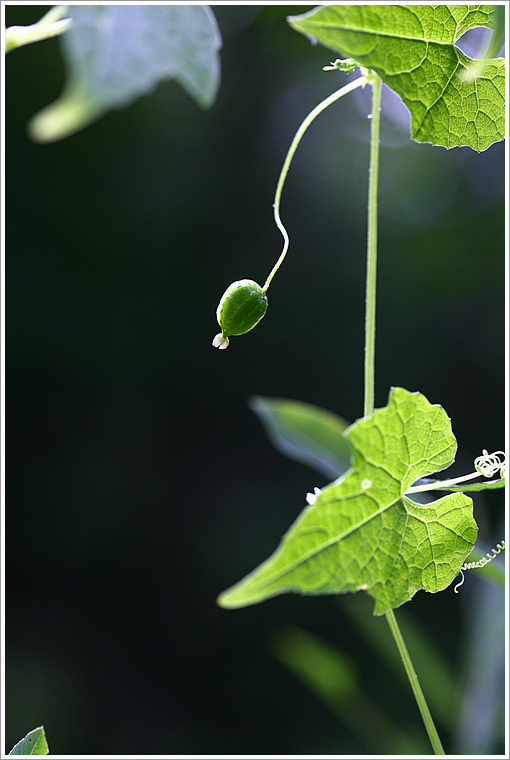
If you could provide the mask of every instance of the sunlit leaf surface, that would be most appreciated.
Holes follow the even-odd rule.
[[[333,594],[364,590],[375,599],[374,614],[381,614],[410,600],[419,589],[435,593],[447,587],[455,578],[475,542],[477,530],[470,498],[461,493],[453,493],[426,505],[416,503],[404,494],[415,481],[452,465],[457,446],[449,418],[441,406],[430,404],[422,394],[395,388],[390,393],[388,406],[353,424],[345,433],[354,454],[354,462],[350,470],[337,481],[324,488],[304,510],[285,535],[273,555],[237,584],[220,595],[218,602],[222,607],[243,607],[286,592],[309,594]]]
[[[9,755],[45,755],[49,753],[49,750],[45,735],[44,728],[41,726],[31,731],[21,740],[14,746]]]
[[[352,4],[323,6],[299,16],[288,17],[293,28],[330,49],[354,59],[361,65],[374,71],[400,96],[411,113],[411,136],[416,140],[446,147],[468,146],[482,152],[495,142],[504,139],[505,121],[504,105],[505,93],[505,65],[503,57],[478,63],[474,70],[473,61],[454,44],[468,29],[493,26],[493,8],[489,5],[375,5]]]

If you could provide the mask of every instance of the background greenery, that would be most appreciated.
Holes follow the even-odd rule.
[[[256,329],[221,352],[212,349],[217,301],[230,281],[248,276],[262,283],[281,250],[281,237],[272,219],[273,196],[281,164],[296,129],[313,106],[339,86],[342,74],[321,71],[331,56],[288,28],[285,17],[313,6],[214,6],[223,37],[221,87],[216,105],[204,112],[174,83],[166,83],[125,110],[113,112],[79,134],[52,145],[34,145],[25,134],[28,118],[59,95],[64,76],[57,38],[12,52],[6,60],[7,505],[6,700],[7,751],[34,726],[44,724],[51,751],[60,754],[349,754],[373,752],[379,730],[369,714],[364,731],[346,713],[335,714],[289,671],[289,625],[311,632],[339,650],[364,698],[381,706],[390,722],[411,737],[415,752],[430,751],[408,686],[376,648],[387,636],[385,620],[372,618],[367,597],[280,598],[232,613],[216,607],[215,596],[270,554],[318,481],[316,473],[275,453],[246,401],[254,394],[295,398],[329,408],[351,422],[362,414],[365,245],[370,93],[357,91],[321,115],[299,146],[283,193],[281,215],[291,237],[290,253],[270,289],[268,314]],[[479,155],[468,149],[445,150],[410,142],[408,119],[397,99],[384,87],[381,150],[376,405],[385,405],[392,384],[420,391],[447,410],[460,445],[452,476],[471,471],[474,456],[504,447],[504,146],[501,142]],[[450,675],[460,688],[436,717],[447,752],[502,753],[503,605],[501,591],[470,574],[460,593],[420,594],[396,614],[424,631],[443,664],[428,690],[439,694]],[[503,537],[503,495],[496,491],[474,495],[480,540],[490,546]],[[44,6],[6,6],[6,25],[32,23],[46,11]],[[432,671],[428,660],[415,654],[417,673]],[[411,655],[420,650],[411,636]]]

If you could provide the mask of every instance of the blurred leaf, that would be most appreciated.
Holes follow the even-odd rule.
[[[471,73],[472,60],[453,44],[468,30],[477,27],[491,27],[494,23],[490,5],[374,5],[325,5],[299,16],[289,17],[288,21],[293,28],[329,48],[353,58],[361,65],[374,71],[400,96],[411,113],[411,136],[416,140],[446,147],[468,146],[479,152],[485,150],[493,143],[504,139],[505,121],[504,107],[505,63],[503,58],[479,62],[479,70],[474,78]]]
[[[444,656],[422,626],[417,625],[404,609],[399,609],[398,622],[427,699],[432,713],[444,726],[451,730],[455,724],[459,690],[457,684],[457,676]],[[384,661],[407,688],[409,683],[400,655],[388,627],[383,620],[367,614],[365,599],[359,596],[342,599],[342,610],[348,614],[352,622],[373,652]]]
[[[354,464],[345,477],[323,489],[304,510],[285,535],[274,554],[241,581],[220,595],[217,602],[224,607],[242,607],[291,591],[307,594],[327,594],[365,591],[375,599],[374,615],[379,615],[410,600],[420,588],[434,593],[447,587],[458,574],[465,558],[473,547],[477,532],[471,499],[463,494],[451,494],[429,504],[418,504],[405,496],[405,491],[416,479],[447,467],[453,462],[457,446],[449,417],[439,405],[431,405],[422,394],[409,392],[401,388],[392,388],[387,406],[354,423],[345,434],[354,450]]]
[[[288,627],[280,629],[272,640],[270,648],[276,659],[281,663],[319,699],[340,718],[359,739],[362,745],[377,753],[386,751],[390,754],[397,752],[404,754],[420,754],[428,749],[405,735],[385,714],[359,686],[356,672],[350,661],[338,649],[313,635],[296,627]]]
[[[61,38],[66,67],[66,83],[61,97],[38,113],[29,123],[29,132],[35,141],[50,142],[66,137],[84,128],[111,109],[125,106],[141,95],[153,91],[162,79],[175,78],[194,99],[204,108],[210,107],[215,99],[220,79],[220,62],[218,52],[221,46],[221,36],[213,13],[208,5],[69,5],[71,28]]]
[[[282,453],[291,458],[311,466],[329,478],[337,478],[347,470],[351,462],[351,450],[347,440],[343,434],[348,425],[344,420],[330,412],[310,404],[284,399],[260,397],[250,398],[249,406],[256,414],[263,425],[273,445]]]
[[[504,753],[505,737],[505,723],[508,719],[508,706],[505,702],[505,656],[506,652],[505,639],[505,593],[499,588],[478,584],[474,596],[466,610],[462,628],[464,646],[460,648],[463,653],[463,687],[459,709],[460,714],[457,729],[456,745],[453,751],[459,756],[475,755],[479,757],[498,756],[508,756]]]
[[[41,726],[31,731],[21,740],[14,746],[9,755],[45,755],[49,753],[49,750],[45,735],[44,728]]]
[[[296,675],[313,691],[322,698],[327,699],[333,697],[344,699],[349,698],[358,688],[356,672],[353,665],[341,652],[307,632],[293,627],[289,627],[280,630],[272,642],[271,649],[276,658],[287,667]]]

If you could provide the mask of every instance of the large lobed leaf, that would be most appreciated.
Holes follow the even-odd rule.
[[[479,62],[474,70],[473,61],[454,44],[468,29],[493,26],[493,10],[491,5],[378,5],[352,4],[323,6],[299,16],[289,17],[288,21],[293,28],[336,52],[349,56],[363,66],[376,72],[402,99],[411,112],[411,136],[416,140],[446,147],[468,146],[482,152],[495,142],[504,139],[505,121],[504,107],[505,87],[505,65],[503,57]]]
[[[408,601],[420,588],[434,593],[445,588],[453,581],[474,544],[477,533],[471,499],[461,493],[450,494],[430,504],[417,504],[403,494],[415,481],[447,467],[453,462],[457,446],[449,418],[440,406],[430,404],[422,394],[395,388],[390,393],[388,406],[353,424],[345,433],[354,454],[354,462],[350,470],[337,481],[324,488],[314,503],[306,507],[285,535],[273,555],[237,584],[221,594],[217,601],[221,606],[233,608],[250,605],[283,593],[327,594],[365,591],[375,599],[374,614],[381,614]]]
[[[46,142],[61,139],[87,126],[109,110],[127,105],[137,97],[153,90],[162,79],[175,78],[202,107],[210,107],[214,101],[220,82],[220,64],[218,52],[221,46],[221,37],[213,12],[208,5],[69,5],[70,29],[61,37],[66,68],[66,86],[60,98],[37,114],[29,125],[29,130],[35,141]]]

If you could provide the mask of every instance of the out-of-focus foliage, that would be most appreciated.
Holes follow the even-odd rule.
[[[330,479],[338,477],[347,470],[351,462],[352,452],[347,440],[342,434],[349,424],[333,413],[310,404],[286,399],[273,399],[262,397],[253,397],[250,401],[250,408],[257,414],[274,446],[285,455],[311,466]]]
[[[174,77],[202,107],[210,107],[215,99],[220,82],[220,61],[218,52],[221,45],[221,38],[215,17],[209,6],[189,5],[111,5],[71,5],[68,9],[69,29],[61,36],[61,46],[66,67],[66,81],[63,93],[56,101],[39,112],[30,122],[29,130],[35,141],[46,142],[62,139],[86,127],[110,109],[125,106],[141,95],[152,92],[161,80]]]

